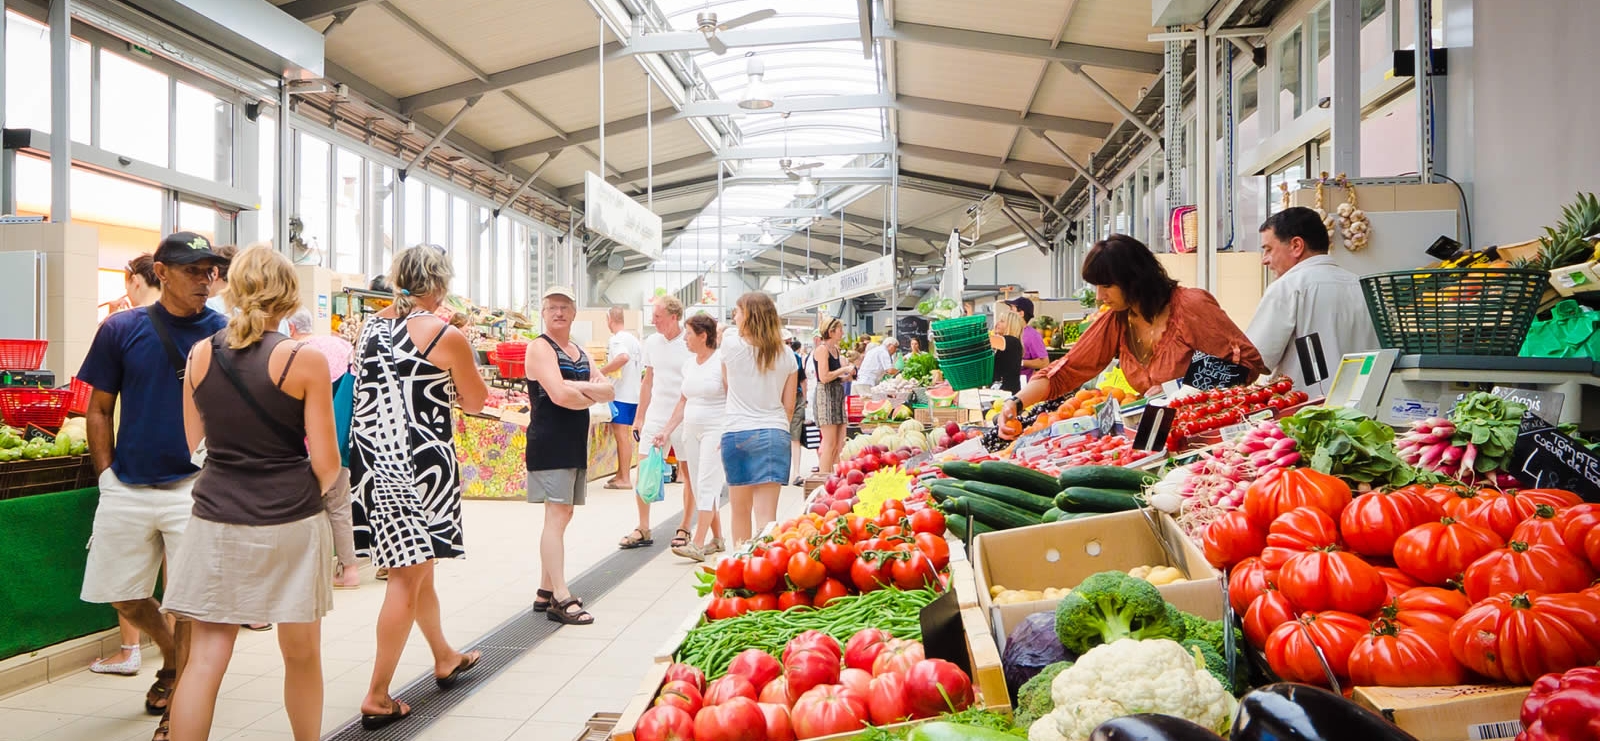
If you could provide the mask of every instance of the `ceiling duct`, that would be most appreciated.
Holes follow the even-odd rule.
[[[124,0],[129,4],[152,15],[173,27],[289,80],[315,79],[324,76],[324,38],[319,32],[264,0]]]

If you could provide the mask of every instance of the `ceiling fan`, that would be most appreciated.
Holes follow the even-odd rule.
[[[778,14],[774,9],[762,9],[719,23],[717,12],[708,10],[698,13],[696,17],[697,28],[706,38],[709,50],[718,55],[724,55],[729,49],[717,36],[719,32],[761,21]]]
[[[812,162],[794,165],[792,160],[786,157],[779,160],[780,167],[789,179],[798,181],[806,177],[810,177],[810,170],[823,166],[822,162]]]

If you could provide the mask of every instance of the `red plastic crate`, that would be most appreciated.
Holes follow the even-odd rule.
[[[45,357],[48,341],[29,339],[0,339],[0,370],[11,370],[30,371],[40,369]]]
[[[514,359],[503,356],[501,350],[503,345],[495,348],[490,357],[499,370],[500,376],[505,379],[522,379],[526,377],[525,362],[525,350],[514,355]]]
[[[71,394],[68,413],[86,417],[93,387],[74,376],[68,388]]]
[[[48,430],[58,430],[65,420],[73,393],[70,389],[5,388],[0,390],[0,416],[8,426],[20,428],[33,424]]]

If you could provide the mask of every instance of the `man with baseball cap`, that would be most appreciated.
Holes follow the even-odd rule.
[[[1049,354],[1041,333],[1030,324],[1034,316],[1033,302],[1024,295],[1003,302],[1021,314],[1024,322],[1021,339],[1023,344],[1023,375],[1025,379],[1030,378],[1035,371],[1045,369],[1049,364]]]
[[[158,302],[142,309],[114,314],[101,324],[77,376],[94,388],[87,414],[88,442],[100,489],[81,594],[83,601],[111,604],[122,617],[150,636],[161,650],[163,665],[145,699],[147,713],[164,716],[155,738],[166,738],[168,707],[187,646],[188,625],[180,620],[175,631],[169,630],[152,593],[164,558],[174,558],[192,510],[191,488],[198,472],[186,437],[182,399],[184,370],[189,349],[226,327],[226,318],[204,306],[219,268],[224,263],[204,236],[180,231],[165,238],[154,253],[154,270],[163,290]],[[119,427],[113,431],[113,416],[120,398],[122,408]]]

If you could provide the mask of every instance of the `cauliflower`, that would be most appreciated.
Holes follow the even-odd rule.
[[[1228,733],[1238,704],[1195,655],[1175,641],[1162,639],[1144,640],[1123,639],[1093,648],[1055,678],[1050,689],[1056,709],[1030,727],[1030,741],[1085,741],[1100,724],[1113,718],[1140,713],[1158,713],[1187,719],[1220,734]]]

